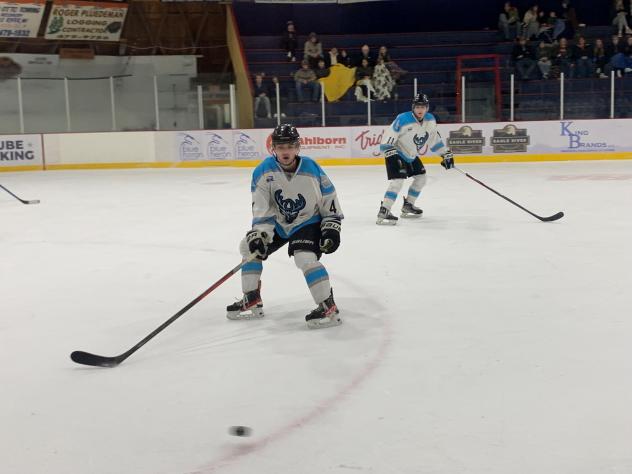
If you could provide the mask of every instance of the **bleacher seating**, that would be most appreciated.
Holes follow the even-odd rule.
[[[325,52],[332,47],[346,50],[353,58],[364,43],[369,44],[374,54],[381,45],[386,45],[392,58],[399,66],[408,71],[396,89],[396,99],[384,103],[372,102],[372,124],[389,124],[395,114],[408,109],[413,92],[413,79],[417,78],[419,88],[431,97],[431,110],[441,122],[457,122],[456,71],[457,55],[496,54],[501,55],[502,120],[509,120],[510,75],[513,71],[510,57],[513,46],[512,42],[500,42],[497,31],[462,31],[458,32],[431,32],[363,35],[320,35]],[[298,63],[289,62],[279,47],[279,36],[247,36],[242,38],[250,73],[264,72],[267,77],[278,76],[287,95],[283,102],[282,112],[299,126],[317,126],[321,124],[321,104],[295,102],[293,74],[298,68]],[[591,78],[587,79],[566,79],[565,84],[565,118],[608,118],[610,111],[610,80]],[[558,119],[560,114],[559,80],[515,81],[515,120]],[[340,101],[326,104],[327,125],[358,125],[367,123],[367,104],[355,100],[352,88]],[[632,117],[631,104],[632,78],[617,79],[617,97],[616,117]],[[588,27],[581,33],[588,38],[609,38],[611,27]],[[266,127],[271,123],[269,119],[258,119],[256,125]]]

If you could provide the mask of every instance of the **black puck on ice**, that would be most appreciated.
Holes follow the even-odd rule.
[[[231,426],[229,429],[229,433],[230,435],[243,437],[244,436],[250,436],[250,435],[252,431],[250,427],[244,426]]]

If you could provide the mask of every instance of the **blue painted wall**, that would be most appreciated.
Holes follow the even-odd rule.
[[[305,35],[311,31],[315,31],[320,34],[348,34],[431,31],[496,29],[498,17],[504,2],[495,0],[389,0],[379,2],[342,5],[331,4],[311,5],[257,4],[251,1],[237,1],[233,3],[242,35],[277,35],[284,30],[286,21],[292,19],[298,27],[299,33]],[[610,1],[600,0],[574,0],[573,4],[578,13],[579,21],[592,25],[609,25],[611,20]],[[556,8],[560,2],[556,0],[530,1],[518,0],[514,2],[518,7],[522,15],[529,5],[537,3],[546,10]]]

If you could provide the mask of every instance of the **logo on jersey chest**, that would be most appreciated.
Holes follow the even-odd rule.
[[[426,133],[421,137],[416,134],[413,137],[413,142],[414,142],[416,146],[418,151],[422,149],[425,145],[429,138],[429,136],[428,132],[424,132]]]
[[[303,195],[299,193],[297,199],[293,199],[289,198],[285,199],[282,195],[282,190],[278,189],[274,194],[274,198],[281,214],[284,216],[286,223],[292,223],[296,218],[301,210],[305,208],[306,204],[306,201]]]

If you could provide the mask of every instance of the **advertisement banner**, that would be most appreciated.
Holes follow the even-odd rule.
[[[361,127],[357,126],[355,127],[351,127],[351,144],[350,157],[357,158],[373,158],[381,156],[380,145],[386,126],[367,126]]]
[[[43,159],[41,135],[0,135],[0,168],[4,167],[43,166]]]
[[[317,158],[346,157],[350,156],[350,129],[341,127],[321,128],[312,127],[314,128],[298,128],[301,138],[301,153],[308,157]]]
[[[32,38],[36,37],[40,26],[46,2],[45,0],[14,0],[6,2],[0,2],[0,37],[21,38]]]
[[[475,155],[532,154],[569,154],[603,152],[632,152],[632,144],[626,139],[631,120],[619,119],[621,120],[570,120],[537,122],[446,124],[439,125],[440,132],[449,146],[455,154]]]
[[[266,139],[269,134],[268,130],[217,130],[180,132],[176,134],[176,155],[181,162],[192,161],[258,160],[265,158],[269,153],[267,148]]]
[[[118,3],[88,2],[75,2],[68,0],[55,0],[50,13],[45,35],[45,39],[64,40],[118,41],[123,27],[127,10],[127,5]]]
[[[467,123],[439,124],[438,129],[444,143],[458,156],[469,156],[481,162],[510,160],[529,161],[530,156],[537,160],[547,156],[551,159],[566,159],[563,155],[570,155],[591,152],[632,152],[632,143],[626,140],[632,120],[575,120],[536,122]],[[177,156],[179,161],[215,161],[222,160],[259,161],[271,154],[271,128],[260,129],[177,132]],[[380,144],[388,126],[355,126],[351,127],[298,128],[301,138],[301,154],[317,159],[372,159],[381,157]],[[424,146],[422,158],[435,155]]]

